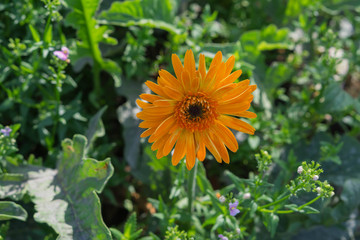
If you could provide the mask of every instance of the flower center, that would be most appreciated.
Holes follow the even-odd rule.
[[[214,121],[217,117],[216,109],[217,103],[211,100],[203,93],[196,93],[194,94],[189,94],[181,101],[176,105],[175,110],[175,115],[177,122],[180,127],[185,128],[192,131],[196,131],[203,130],[209,128]]]

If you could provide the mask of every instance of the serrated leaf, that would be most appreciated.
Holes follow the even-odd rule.
[[[118,230],[114,228],[109,228],[111,232],[113,239],[118,240],[120,240],[124,238],[124,235]]]
[[[129,240],[131,236],[136,230],[137,222],[136,218],[136,214],[134,213],[132,213],[126,222],[124,228],[124,233],[125,237],[129,238]]]
[[[27,213],[23,207],[13,202],[9,201],[1,201],[0,204],[0,221],[3,220],[17,219],[18,220],[26,221],[27,217]]]
[[[113,168],[109,158],[103,161],[99,161],[89,158],[84,158],[84,151],[87,141],[85,137],[80,135],[75,135],[73,140],[66,139],[62,142],[63,152],[62,158],[58,161],[56,170],[43,167],[30,165],[24,165],[13,167],[9,166],[10,174],[3,174],[0,178],[0,196],[13,198],[12,193],[16,193],[16,196],[27,193],[35,205],[35,210],[34,219],[39,222],[44,222],[51,226],[59,235],[58,239],[111,239],[111,233],[102,220],[100,202],[96,192],[100,193],[113,173]]]
[[[125,27],[134,26],[140,26],[152,28],[156,28],[171,32],[176,34],[180,34],[181,32],[176,26],[172,24],[174,21],[174,15],[176,8],[171,0],[134,0],[132,1],[114,2],[111,6],[109,10],[101,12],[99,16],[99,23],[103,24],[114,25]]]

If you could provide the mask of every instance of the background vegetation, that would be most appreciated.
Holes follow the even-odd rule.
[[[0,239],[167,239],[219,239],[218,234],[224,234],[230,239],[358,239],[360,235],[359,213],[360,197],[360,3],[356,0],[225,0],[221,1],[153,0],[116,1],[108,0],[1,0],[0,8],[0,127],[10,126],[12,132],[0,135],[0,203]],[[182,58],[187,49],[192,49],[196,55],[204,53],[209,63],[216,52],[221,51],[226,56],[234,55],[236,59],[235,69],[243,69],[241,80],[249,79],[257,85],[252,111],[259,116],[250,122],[257,130],[254,136],[236,135],[240,145],[239,151],[231,154],[231,163],[219,165],[209,154],[198,170],[196,196],[192,215],[187,208],[187,178],[189,174],[183,163],[174,168],[168,156],[158,160],[146,140],[140,138],[139,120],[135,116],[140,109],[135,104],[138,95],[146,90],[142,84],[147,80],[156,81],[158,69],[165,69],[173,73],[170,59],[173,52]],[[227,196],[227,201],[238,199],[241,213],[235,217],[230,215],[228,207],[215,196]],[[297,169],[306,160],[311,174],[320,174],[319,180],[299,176]],[[53,54],[65,46],[69,49],[69,61],[62,61]],[[332,192],[325,185],[328,181],[335,190],[331,197],[315,191],[317,187]],[[311,165],[311,160],[319,163],[324,173],[315,172],[318,166]],[[320,199],[307,207],[301,207],[319,195]],[[244,193],[251,193],[250,199],[244,197]]]

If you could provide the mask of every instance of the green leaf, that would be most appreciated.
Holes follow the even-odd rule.
[[[77,67],[79,71],[83,66],[82,62],[88,57],[92,58],[93,63],[99,66],[103,69],[108,70],[108,66],[107,65],[102,57],[99,47],[99,43],[115,43],[113,39],[109,39],[109,34],[111,31],[108,26],[101,26],[97,25],[96,19],[94,17],[100,2],[100,0],[65,0],[68,7],[73,10],[73,11],[68,14],[65,19],[66,24],[71,26],[77,30],[77,35],[80,40],[76,42],[77,49],[73,52],[76,52],[71,57],[72,62],[76,65],[74,66],[81,65],[80,69]],[[121,71],[120,67],[114,62],[110,60],[107,60],[112,62],[113,67],[112,68],[111,73],[117,72],[120,73]]]
[[[52,41],[52,25],[50,24],[46,29],[44,33],[44,42],[48,44],[50,44]]]
[[[93,140],[93,138],[104,136],[105,132],[104,127],[102,123],[101,118],[104,112],[106,111],[107,107],[108,106],[105,106],[102,108],[90,119],[88,129],[87,129],[85,134],[88,141],[87,147],[89,147],[90,144]]]
[[[310,206],[304,206],[306,207],[302,208],[302,211],[305,211],[305,214],[315,214],[320,213],[320,211]]]
[[[120,240],[124,238],[124,235],[118,230],[114,228],[110,228],[110,229],[113,239],[118,240]]]
[[[101,12],[98,22],[102,24],[115,25],[124,27],[135,26],[140,26],[152,28],[156,28],[171,32],[175,34],[179,34],[182,32],[173,25],[175,14],[176,8],[173,1],[169,0],[134,0],[132,1],[114,2],[111,6],[109,10]]]
[[[26,221],[27,217],[27,213],[23,207],[13,202],[7,201],[1,201],[0,204],[0,221],[3,220],[15,219],[19,220]]]
[[[278,29],[275,25],[271,24],[264,28],[261,32],[260,37],[261,41],[257,47],[259,51],[266,51],[278,49],[292,49],[293,45],[289,39],[288,36],[289,29],[285,28]]]
[[[273,213],[263,213],[264,219],[264,224],[268,230],[271,234],[271,237],[274,237],[279,221],[279,217]]]
[[[28,25],[31,32],[33,38],[35,42],[40,42],[40,36],[36,29],[33,27],[34,26],[30,24]]]
[[[326,88],[324,92],[324,101],[321,105],[319,109],[320,113],[333,113],[343,111],[350,107],[354,106],[356,100],[351,97],[348,93],[341,88],[340,84],[336,83],[333,83],[326,87]]]
[[[266,74],[264,81],[264,85],[267,91],[273,91],[286,81],[289,80],[293,72],[293,69],[286,64],[282,63],[278,63],[276,62],[272,64],[272,66],[267,69]]]
[[[15,197],[27,193],[35,205],[35,210],[34,219],[39,222],[44,222],[51,226],[59,235],[59,239],[111,239],[111,233],[102,220],[100,202],[96,192],[100,193],[113,173],[113,168],[109,158],[103,161],[99,161],[89,158],[84,158],[84,151],[87,141],[85,137],[80,135],[75,135],[73,140],[66,139],[62,142],[63,152],[63,156],[57,163],[57,169],[52,169],[31,165],[9,166],[10,174],[4,174],[0,176],[0,196],[14,198],[13,194],[15,193]]]
[[[136,231],[137,225],[136,217],[136,213],[132,213],[126,222],[124,228],[124,236],[128,239],[130,239],[131,235]]]
[[[357,207],[360,203],[360,197],[359,199],[360,193],[360,179],[349,179],[345,181],[343,188],[343,190],[340,197],[345,203],[347,207],[352,208],[353,208]]]

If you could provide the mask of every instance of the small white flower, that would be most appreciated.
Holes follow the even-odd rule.
[[[303,167],[301,166],[299,166],[297,170],[298,174],[301,174],[303,171]]]
[[[336,194],[332,191],[330,195],[331,197],[335,195]]]
[[[314,175],[313,178],[314,181],[316,181],[320,178],[319,177],[318,175]]]
[[[227,200],[226,199],[224,196],[220,196],[219,199],[220,202],[223,203]]]
[[[242,233],[241,232],[240,228],[236,228],[237,235],[238,234]]]
[[[321,192],[321,188],[319,187],[317,187],[316,190],[320,195]]]
[[[243,195],[243,199],[250,199],[251,198],[251,194],[250,193],[246,193]]]

